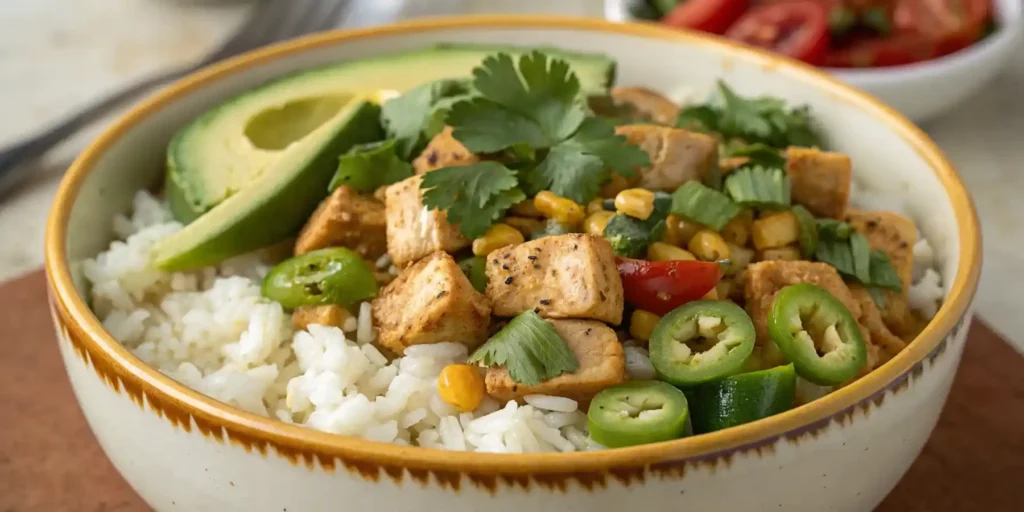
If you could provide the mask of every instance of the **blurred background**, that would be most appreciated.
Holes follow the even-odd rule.
[[[782,10],[770,4],[793,4],[794,0],[653,0],[646,1],[562,0],[354,0],[335,25],[342,27],[369,26],[424,16],[493,13],[538,13],[611,18],[619,22],[640,16],[662,24],[702,29],[775,49],[815,64],[873,66],[925,59],[980,58],[999,30],[1020,30],[1020,0],[796,0],[823,6],[810,13],[789,7]],[[198,60],[239,26],[254,2],[241,0],[0,0],[0,148],[43,130],[99,98],[141,78]],[[985,237],[985,269],[978,305],[981,315],[1024,352],[1024,316],[1018,313],[1019,292],[1024,282],[1024,227],[1023,174],[1024,150],[1024,49],[1017,38],[1003,60],[991,64],[998,74],[981,89],[920,124],[948,154],[972,192],[981,215]],[[122,108],[83,130],[41,159],[27,164],[29,179],[0,198],[0,282],[41,266],[43,228],[50,201],[62,173],[74,156]],[[832,36],[827,49],[808,42],[795,50],[782,42],[791,33],[763,29],[765,19],[803,30],[820,26]],[[738,28],[747,17],[763,22],[754,30]],[[711,16],[693,10],[699,4],[713,7]],[[957,78],[936,74],[936,83]]]

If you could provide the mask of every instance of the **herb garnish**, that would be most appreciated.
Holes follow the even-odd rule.
[[[520,384],[535,385],[567,372],[575,371],[579,366],[579,361],[555,330],[551,323],[547,322],[532,310],[527,310],[514,318],[503,328],[470,356],[469,362],[482,364],[486,366],[504,366],[512,380]]]

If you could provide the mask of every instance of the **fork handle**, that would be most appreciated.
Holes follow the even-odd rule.
[[[79,130],[100,118],[126,101],[157,85],[182,76],[193,70],[193,65],[183,68],[170,70],[142,80],[109,95],[41,133],[0,149],[0,199],[30,176],[32,167],[22,164],[38,158]]]

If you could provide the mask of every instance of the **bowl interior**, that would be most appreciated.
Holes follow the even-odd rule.
[[[700,99],[712,89],[719,78],[744,95],[768,94],[811,107],[834,149],[852,155],[857,179],[865,187],[897,196],[897,205],[918,220],[921,232],[934,244],[947,293],[956,279],[964,234],[976,225],[966,193],[937,151],[918,130],[886,107],[808,67],[699,36],[654,28],[552,18],[485,17],[430,21],[358,32],[352,36],[325,35],[257,52],[191,76],[141,105],[107,132],[75,165],[57,202],[48,243],[54,244],[52,233],[65,233],[66,238],[48,251],[50,269],[68,263],[77,291],[86,298],[87,288],[76,263],[107,248],[112,239],[112,217],[129,209],[135,190],[160,186],[166,147],[175,130],[210,107],[264,81],[295,71],[345,60],[417,48],[438,42],[506,43],[520,45],[552,45],[581,51],[604,52],[619,62],[618,84],[643,85],[666,91],[685,91]],[[67,212],[59,205],[65,200],[72,202]],[[977,240],[967,240],[967,246],[974,247]]]

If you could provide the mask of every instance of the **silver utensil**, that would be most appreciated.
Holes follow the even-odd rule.
[[[236,31],[211,52],[197,62],[182,68],[170,70],[142,80],[115,92],[41,133],[0,149],[0,198],[28,177],[32,167],[24,164],[40,157],[59,143],[112,110],[113,108],[155,86],[180,77],[218,61],[264,45],[331,28],[336,25],[352,2],[345,0],[262,0],[252,8],[248,17]]]

